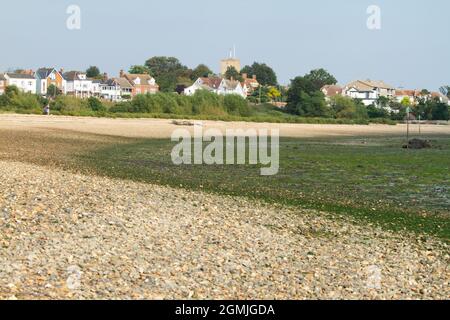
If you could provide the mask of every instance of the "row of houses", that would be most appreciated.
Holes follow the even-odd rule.
[[[378,104],[380,97],[384,97],[392,101],[393,100],[400,103],[406,99],[413,105],[418,103],[421,100],[437,99],[441,102],[450,104],[449,99],[444,95],[438,92],[428,92],[421,90],[403,90],[397,89],[390,85],[382,81],[362,80],[356,80],[342,87],[337,85],[327,85],[322,88],[322,91],[327,99],[337,95],[342,95],[361,100],[364,105],[369,106]]]
[[[235,94],[245,98],[252,94],[256,90],[258,89],[260,85],[257,80],[255,75],[251,78],[248,77],[247,74],[243,74],[243,80],[241,81],[219,77],[202,77],[196,80],[193,85],[188,87],[184,89],[184,94],[189,96],[195,94],[196,91],[201,90],[206,90],[220,95]]]
[[[153,94],[159,92],[159,87],[154,78],[147,74],[131,74],[120,71],[119,77],[108,78],[106,73],[99,79],[94,79],[88,78],[86,73],[75,71],[66,72],[52,68],[41,68],[34,72],[31,70],[26,70],[19,73],[0,73],[0,94],[3,94],[6,87],[14,85],[23,92],[46,96],[49,87],[52,85],[59,89],[63,95],[72,95],[79,98],[88,98],[92,96],[112,101],[121,101],[125,99],[129,99],[139,94]],[[183,93],[187,95],[193,95],[197,90],[202,89],[219,94],[236,94],[245,98],[260,86],[255,77],[249,78],[244,73],[242,82],[233,79],[229,80],[221,77],[199,78],[193,85],[187,88],[183,88]]]
[[[121,71],[119,77],[115,78],[109,78],[105,73],[101,79],[94,79],[88,78],[86,73],[76,71],[64,72],[64,70],[57,70],[54,68],[41,68],[34,72],[31,70],[26,70],[19,73],[0,73],[0,94],[3,94],[7,86],[15,86],[23,92],[46,96],[49,87],[52,85],[59,89],[63,95],[72,95],[79,98],[87,98],[93,96],[113,101],[120,101],[124,99],[130,98],[138,94],[155,93],[159,91],[159,87],[154,78],[147,74],[128,74]]]

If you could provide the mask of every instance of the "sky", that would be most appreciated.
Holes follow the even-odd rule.
[[[310,0],[228,0],[224,1],[204,0],[132,0],[122,1],[100,0],[20,0],[8,1],[2,0],[0,5],[1,29],[0,71],[18,68],[54,67],[69,70],[84,70],[94,64],[111,76],[117,76],[120,69],[128,69],[131,65],[142,64],[150,57],[161,55],[178,57],[183,64],[193,68],[200,63],[206,63],[213,71],[218,72],[220,59],[227,57],[234,44],[237,56],[244,66],[255,61],[267,63],[276,71],[280,83],[288,84],[289,80],[317,68],[325,68],[337,78],[341,85],[357,79],[381,80],[400,88],[437,90],[441,85],[450,85],[450,0]],[[77,5],[81,9],[80,29],[71,30],[67,28],[67,7]],[[376,4],[381,10],[380,29],[372,30],[367,27],[367,8]]]

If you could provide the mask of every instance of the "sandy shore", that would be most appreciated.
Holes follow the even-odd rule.
[[[87,133],[137,138],[169,138],[173,131],[184,127],[175,125],[169,119],[123,119],[53,116],[0,114],[0,129],[35,130],[44,129],[53,129],[70,130]],[[314,137],[337,136],[357,136],[366,135],[405,134],[407,125],[347,125],[281,124],[234,122],[210,121],[202,121],[204,131],[211,128],[223,131],[227,129],[279,129],[282,137]],[[450,134],[450,125],[421,125],[422,134]],[[419,129],[417,125],[411,125],[411,134],[417,134]],[[193,127],[186,126],[189,131]]]

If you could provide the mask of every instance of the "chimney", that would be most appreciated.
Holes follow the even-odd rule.
[[[103,80],[106,80],[104,81],[108,80],[108,74],[105,72],[103,75]]]
[[[243,73],[242,76],[245,81],[248,77],[248,74],[247,73]]]
[[[64,73],[64,69],[62,68],[60,68],[60,71],[59,71],[61,75]]]
[[[257,79],[256,75],[254,75],[252,76],[253,80],[256,80]]]
[[[234,81],[234,77],[230,77],[230,80],[233,81]]]
[[[120,75],[119,73],[121,79],[122,78],[124,77],[124,70],[120,70]]]

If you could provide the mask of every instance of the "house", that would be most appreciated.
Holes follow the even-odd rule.
[[[257,80],[256,75],[253,75],[252,78],[249,78],[247,73],[242,74],[243,80],[241,84],[247,96],[249,96],[253,94],[260,86],[259,82]]]
[[[230,80],[218,77],[201,77],[195,81],[193,85],[189,87],[184,90],[184,94],[189,96],[194,94],[198,90],[205,90],[221,95],[235,94],[239,95],[244,98],[248,97],[246,92],[245,92],[241,82],[233,79]]]
[[[322,87],[321,91],[325,96],[326,100],[328,100],[332,97],[336,96],[337,95],[342,95],[343,89],[343,88],[337,85],[324,85],[326,86]]]
[[[64,94],[66,94],[66,81],[63,76],[63,70],[59,71],[53,68],[41,68],[36,71],[35,77],[36,79],[36,93],[42,95],[46,95],[48,87],[52,85],[56,86]]]
[[[7,80],[4,75],[5,74],[0,73],[0,95],[3,94],[4,94],[6,87]]]
[[[395,88],[387,84],[382,81],[361,80],[357,80],[346,85],[343,89],[342,93],[344,96],[348,96],[355,99],[359,99],[367,106],[372,105],[376,105],[380,97],[385,97],[390,99],[395,97]]]
[[[408,99],[412,106],[413,105],[417,105],[421,100],[426,101],[433,99],[437,99],[439,102],[448,104],[450,103],[448,97],[439,92],[432,92],[430,93],[426,91],[422,90],[397,90],[396,93],[396,98],[397,102],[401,103],[404,99]]]
[[[247,98],[247,95],[242,86],[241,82],[233,79],[229,80],[224,78],[218,90],[218,94],[223,95],[234,94],[239,95],[244,98]]]
[[[120,78],[126,79],[133,87],[132,91],[131,96],[135,97],[133,96],[140,94],[156,94],[159,90],[159,85],[157,85],[155,79],[148,74],[128,74],[121,70],[120,73]]]
[[[439,92],[431,92],[430,97],[432,98],[430,99],[435,99],[442,103],[445,103],[450,105],[450,102],[448,97]]]
[[[36,80],[34,76],[27,73],[6,73],[5,72],[4,77],[6,79],[6,83],[5,87],[8,86],[16,86],[19,90],[23,92],[35,94],[36,92]]]
[[[88,98],[95,95],[94,90],[93,80],[87,78],[86,73],[74,71],[70,71],[63,74],[63,76],[66,82],[66,94],[74,96],[78,98]]]
[[[122,101],[128,99],[132,97],[133,88],[132,84],[128,82],[125,78],[113,78],[107,80],[100,84],[100,97],[106,100],[117,102]]]
[[[395,95],[396,101],[400,103],[407,99],[413,105],[417,104],[420,98],[423,98],[421,91],[417,90],[396,90],[396,94]]]
[[[95,79],[97,80],[92,80],[92,96],[97,97],[101,97],[101,89],[103,81],[101,80],[99,80]]]

